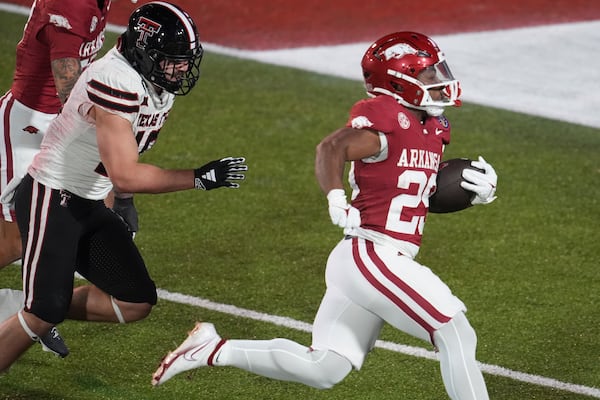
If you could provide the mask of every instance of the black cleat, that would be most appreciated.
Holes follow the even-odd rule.
[[[69,349],[65,344],[63,339],[60,335],[56,327],[52,327],[49,332],[44,335],[40,337],[40,342],[42,346],[44,351],[50,352],[64,359],[69,353]]]

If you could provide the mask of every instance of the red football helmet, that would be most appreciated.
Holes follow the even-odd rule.
[[[366,89],[369,95],[374,96],[384,94],[392,96],[401,104],[407,107],[425,111],[432,116],[440,116],[446,106],[460,106],[460,89],[459,82],[455,79],[446,63],[445,57],[435,42],[425,35],[414,32],[396,32],[380,38],[369,47],[364,55],[361,63]],[[434,88],[443,88],[441,100],[434,100],[428,91]],[[424,75],[418,76],[425,71]]]

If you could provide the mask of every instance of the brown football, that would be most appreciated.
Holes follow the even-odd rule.
[[[438,171],[436,182],[436,191],[429,197],[429,211],[435,213],[446,213],[459,211],[470,207],[475,194],[473,192],[463,189],[460,185],[462,179],[462,171],[466,168],[470,168],[482,172],[484,171],[471,165],[472,160],[465,158],[457,158],[441,161]]]

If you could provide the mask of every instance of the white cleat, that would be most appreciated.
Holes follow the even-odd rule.
[[[213,324],[205,322],[197,322],[194,328],[183,343],[173,351],[167,354],[162,360],[159,366],[152,376],[152,385],[157,386],[162,384],[177,374],[189,370],[196,368],[213,365],[215,355],[225,342],[217,333]]]

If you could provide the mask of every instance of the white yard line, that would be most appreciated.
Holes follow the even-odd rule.
[[[159,298],[181,304],[189,305],[240,317],[251,319],[305,332],[311,332],[312,328],[311,324],[286,317],[268,314],[231,305],[218,303],[209,300],[174,292],[170,292],[163,289],[158,289]],[[490,364],[479,363],[482,371],[486,373],[532,384],[589,396],[600,399],[600,389],[586,386],[563,382],[550,378],[521,372]],[[438,360],[436,353],[425,349],[396,343],[378,340],[375,345],[380,348],[412,356],[434,360]]]
[[[456,77],[461,81],[465,101],[593,127],[600,128],[600,67],[600,21],[587,22],[434,37],[445,53]],[[209,44],[202,44],[207,51],[278,65],[291,67],[354,80],[361,80],[360,60],[369,43],[263,51],[247,51]],[[159,289],[159,297],[166,300],[199,307],[307,332],[311,331],[313,325],[285,317],[272,315]],[[600,398],[600,389],[563,382],[553,379],[511,370],[498,366],[480,363],[482,370],[487,373],[537,385]],[[425,349],[377,340],[377,347],[417,357],[437,360],[436,354]],[[0,10],[27,15],[30,8],[0,2]],[[118,33],[124,31],[125,27],[108,24],[107,30]]]

